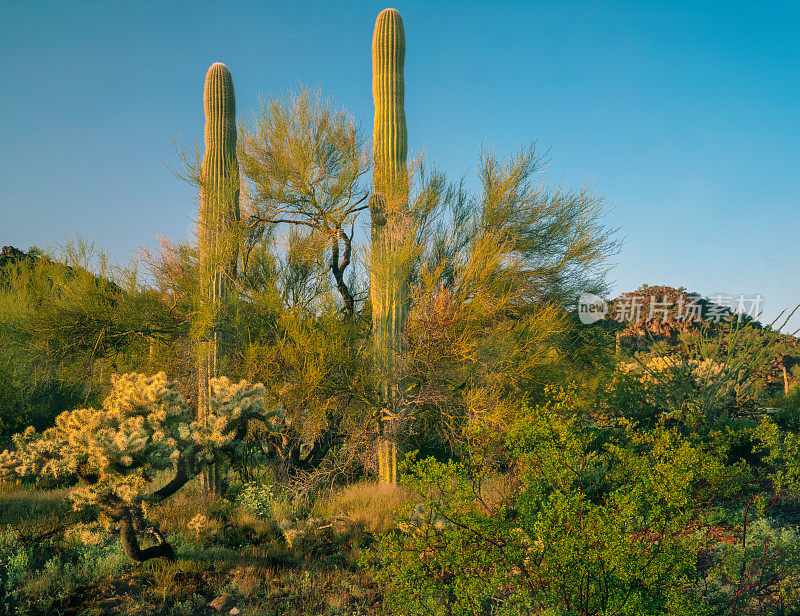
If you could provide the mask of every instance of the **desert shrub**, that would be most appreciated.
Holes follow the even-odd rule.
[[[90,543],[86,544],[80,539],[81,533],[74,534],[71,539],[64,540],[60,535],[27,536],[10,526],[6,526],[0,534],[0,613],[47,613],[53,602],[72,593],[79,586],[93,583],[98,580],[125,570],[129,562],[119,544],[114,545]]]
[[[784,396],[779,397],[776,401],[776,407],[773,419],[782,429],[795,433],[800,432],[800,387],[794,387]]]
[[[261,483],[254,482],[244,484],[236,499],[237,504],[255,515],[259,517],[267,518],[271,517],[273,510],[272,504],[275,498],[271,486],[261,484]]]
[[[407,522],[381,538],[375,554],[365,560],[384,589],[387,607],[395,614],[686,614],[727,613],[758,604],[769,614],[798,608],[796,590],[800,569],[794,555],[797,547],[794,531],[778,529],[764,521],[779,494],[785,503],[798,503],[796,441],[767,419],[757,428],[741,428],[763,453],[767,468],[730,457],[731,446],[741,437],[732,429],[686,437],[680,427],[663,418],[650,428],[624,421],[609,426],[581,413],[570,413],[569,396],[527,411],[510,426],[504,445],[509,467],[499,466],[477,446],[460,461],[439,462],[430,458],[408,464],[407,487],[423,497],[423,503],[408,511]],[[505,482],[505,498],[490,500],[486,485],[511,475],[516,479]],[[715,511],[725,514],[713,520]]]
[[[637,353],[621,363],[609,386],[609,405],[615,414],[652,427],[663,415],[686,432],[701,430],[708,433],[745,420],[759,421],[761,404],[769,399],[769,392],[765,389],[762,376],[780,350],[780,336],[770,327],[758,327],[736,320],[721,331],[704,327],[699,330],[682,332],[677,345],[656,344],[646,353]]]
[[[781,524],[757,509],[744,530],[734,543],[716,544],[717,559],[711,560],[712,565],[702,572],[701,588],[711,607],[718,613],[729,613],[751,615],[792,613],[800,607],[800,536],[796,525]]]
[[[0,534],[0,613],[6,614],[11,613],[17,601],[19,585],[29,576],[31,567],[35,562],[35,556],[32,548],[19,542],[18,533],[8,525]]]
[[[587,451],[586,433],[578,426],[554,415],[533,416],[511,433],[522,440],[515,444],[523,482],[504,504],[489,506],[483,501],[481,484],[492,471],[480,466],[480,461],[443,464],[427,458],[409,467],[412,487],[427,497],[425,505],[412,511],[402,531],[385,536],[379,544],[378,578],[385,584],[388,605],[393,613],[474,614],[490,613],[523,614],[539,611],[594,613],[608,607],[627,614],[641,610],[649,589],[642,570],[652,540],[644,539],[658,524],[629,503],[624,516],[614,516],[612,503],[592,504],[580,489],[583,471],[593,456]],[[653,570],[679,568],[683,555],[672,545],[650,563]]]

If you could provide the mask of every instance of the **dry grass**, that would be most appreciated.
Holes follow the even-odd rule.
[[[46,525],[55,526],[66,521],[71,515],[71,502],[67,499],[69,490],[65,489],[45,491],[24,487],[0,483],[0,527],[11,524],[21,529],[31,529]]]
[[[190,482],[174,496],[148,509],[148,516],[158,522],[161,531],[169,534],[182,531],[187,529],[188,522],[198,514],[211,514],[219,508],[218,498],[204,493],[196,482]],[[213,514],[208,516],[214,518]]]
[[[327,498],[321,499],[315,504],[314,513],[325,518],[344,518],[355,524],[359,524],[372,533],[383,533],[394,525],[395,511],[401,506],[415,501],[413,495],[400,486],[365,481],[347,486],[333,493]]]
[[[140,565],[126,561],[116,540],[111,545],[85,547],[55,535],[37,548],[36,557],[17,585],[23,612],[36,616],[53,613],[187,616],[212,613],[207,604],[216,596],[226,593],[235,600],[242,614],[330,615],[358,614],[373,616],[380,612],[380,594],[374,582],[357,564],[372,538],[365,530],[377,532],[390,526],[394,510],[411,499],[404,489],[365,482],[342,489],[316,503],[325,520],[293,520],[302,531],[302,539],[295,548],[287,544],[275,521],[259,518],[226,500],[206,497],[195,485],[190,485],[170,499],[148,511],[148,516],[162,528],[175,547],[178,557],[176,563],[158,559]],[[35,512],[31,534],[38,534],[64,522],[64,513],[69,511],[67,491],[45,492],[3,486],[0,490],[0,518],[21,524],[28,513]],[[186,524],[201,512],[221,527],[212,537],[199,536]],[[347,521],[335,528],[328,522],[333,518]],[[49,561],[55,564],[44,571],[43,564]]]

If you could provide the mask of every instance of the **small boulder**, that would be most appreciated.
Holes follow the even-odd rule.
[[[215,610],[220,613],[230,613],[230,610],[235,609],[235,601],[227,595],[224,594],[219,596],[210,602],[209,606]]]

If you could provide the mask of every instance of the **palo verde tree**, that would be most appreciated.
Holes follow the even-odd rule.
[[[568,311],[581,291],[602,292],[607,257],[617,249],[611,232],[602,226],[603,200],[584,190],[576,192],[545,185],[541,159],[532,146],[504,159],[485,152],[479,168],[480,191],[474,195],[459,185],[447,186],[432,176],[424,185],[423,198],[411,198],[408,210],[414,221],[418,256],[412,272],[410,308],[403,334],[404,346],[396,382],[404,382],[396,418],[405,422],[415,447],[424,449],[426,436],[435,434],[453,451],[460,451],[468,440],[490,442],[492,434],[502,440],[504,431],[525,404],[535,402],[548,385],[580,380],[583,373],[596,370],[605,362],[602,343],[587,359],[586,345]]]
[[[228,298],[236,304],[227,323],[242,343],[227,357],[231,372],[265,384],[269,400],[281,403],[290,421],[282,435],[258,435],[268,452],[265,456],[278,464],[277,475],[286,480],[321,463],[334,444],[341,443],[342,434],[369,431],[369,419],[362,421],[362,409],[371,405],[364,393],[371,369],[356,359],[364,352],[363,286],[355,275],[358,260],[353,237],[357,215],[367,208],[367,193],[360,181],[370,168],[363,137],[351,117],[305,89],[262,105],[254,120],[243,124],[238,138],[237,161],[241,168],[242,231],[239,237],[241,261]],[[184,279],[196,269],[192,252],[185,247],[168,245],[156,267],[160,280],[177,293],[186,295]],[[203,188],[202,164],[185,160],[189,169],[181,177]]]
[[[364,153],[364,140],[353,120],[344,112],[323,101],[320,96],[302,88],[297,94],[262,104],[258,117],[242,127],[239,149],[241,167],[248,184],[248,210],[246,214],[250,242],[255,242],[280,226],[294,227],[286,239],[291,265],[319,266],[320,275],[327,271],[332,276],[343,303],[343,312],[346,318],[354,317],[356,309],[355,281],[346,271],[354,257],[352,244],[356,218],[366,208],[367,193],[360,182],[370,165]],[[295,285],[309,275],[296,271]]]
[[[353,236],[358,215],[368,207],[363,179],[370,166],[361,132],[348,114],[322,99],[318,92],[301,91],[263,103],[256,118],[241,127],[238,151],[246,197],[244,212],[243,270],[239,285],[250,310],[261,305],[272,312],[274,326],[266,339],[253,336],[245,361],[248,378],[262,380],[293,421],[289,432],[270,442],[270,453],[289,474],[297,477],[324,462],[331,463],[328,454],[335,444],[345,444],[338,451],[346,456],[364,446],[364,433],[369,430],[369,386],[363,384],[371,379],[364,358],[365,329],[363,303],[366,294],[356,275],[359,260]],[[240,328],[252,331],[252,324],[241,323]]]
[[[339,294],[340,321],[331,310],[331,289],[303,282],[316,275],[334,279],[334,239],[349,226],[363,207],[363,191],[353,188],[365,167],[352,162],[335,173],[347,173],[347,201],[331,201],[324,188],[341,185],[330,175],[334,168],[305,164],[315,152],[331,151],[324,141],[325,130],[312,128],[321,120],[307,119],[307,104],[301,99],[293,104],[273,103],[240,139],[239,158],[245,178],[251,179],[248,218],[258,239],[281,223],[312,232],[291,239],[282,268],[260,248],[249,251],[247,273],[239,283],[265,285],[271,275],[280,284],[284,298],[271,342],[253,344],[248,351],[248,379],[263,381],[273,396],[280,400],[306,438],[318,444],[354,437],[344,425],[374,425],[379,413],[394,430],[393,439],[404,438],[425,450],[424,434],[447,443],[452,452],[476,426],[504,426],[523,402],[532,398],[552,378],[562,378],[564,361],[573,375],[580,366],[583,346],[567,316],[568,307],[582,290],[602,291],[602,276],[606,258],[616,248],[609,232],[602,227],[603,201],[586,191],[572,192],[543,184],[542,161],[530,147],[507,159],[485,154],[478,171],[482,187],[476,195],[446,181],[442,174],[427,172],[421,164],[404,165],[403,199],[389,202],[394,209],[379,230],[391,258],[383,257],[373,235],[370,276],[401,274],[407,288],[388,286],[407,297],[404,322],[387,318],[398,341],[390,345],[394,367],[390,375],[377,373],[363,327],[363,311],[348,317],[346,295]],[[391,401],[381,397],[380,391],[396,391]],[[392,453],[384,458],[384,470],[391,469]],[[377,293],[380,286],[372,279],[370,292]],[[372,352],[378,335],[373,321]],[[317,255],[311,261],[298,258],[303,254]],[[359,148],[347,148],[354,158]],[[381,212],[373,209],[373,223]]]

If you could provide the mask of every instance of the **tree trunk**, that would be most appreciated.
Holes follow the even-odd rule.
[[[175,554],[173,549],[163,536],[159,530],[154,527],[150,527],[143,530],[153,535],[158,543],[154,546],[143,549],[140,548],[137,535],[137,531],[131,516],[127,515],[122,517],[118,522],[121,534],[122,545],[126,555],[132,560],[139,563],[155,558],[165,558],[170,561],[175,561]]]
[[[137,508],[126,505],[114,497],[112,501],[100,504],[100,509],[119,525],[122,544],[125,554],[132,560],[136,562],[143,562],[155,558],[166,558],[171,561],[175,561],[175,554],[173,549],[156,526],[144,527],[141,511]],[[157,540],[157,545],[142,549],[139,544],[138,532],[146,532],[152,535]]]

